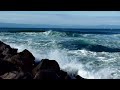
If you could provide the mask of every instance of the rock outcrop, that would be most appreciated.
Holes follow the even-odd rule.
[[[55,71],[56,73],[60,71],[60,68],[58,63],[54,60],[42,59],[38,65],[33,69],[33,73],[34,75],[37,71],[44,70]]]
[[[60,77],[58,75],[59,71],[60,73],[60,68],[58,63],[54,60],[42,59],[38,65],[33,69],[33,75],[35,76],[34,79],[39,79],[43,80],[41,79],[45,80],[44,79],[48,80],[53,79],[60,79]]]
[[[8,45],[0,41],[0,79],[31,79],[48,80],[66,80],[71,79],[69,75],[68,76],[67,72],[61,70],[58,63],[55,60],[43,59],[39,62],[35,62],[35,58],[32,54],[31,52],[26,49],[21,52],[19,52],[18,54],[17,49],[12,48]],[[81,78],[77,76],[76,78],[79,79]]]

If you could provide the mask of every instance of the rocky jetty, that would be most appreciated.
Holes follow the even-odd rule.
[[[18,49],[12,48],[8,45],[0,41],[0,79],[31,79],[48,80],[67,80],[71,79],[69,75],[68,76],[67,72],[61,70],[58,63],[55,60],[43,59],[39,62],[36,63],[35,61],[35,57],[33,56],[31,52],[26,49],[21,52],[18,53],[17,50]],[[82,77],[78,76],[76,76],[76,79],[83,79]]]

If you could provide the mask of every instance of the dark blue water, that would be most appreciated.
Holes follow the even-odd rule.
[[[64,32],[68,31],[66,32],[73,32],[87,34],[119,34],[120,33],[120,29],[81,29],[77,28],[79,29],[71,28],[0,28],[0,31],[2,31],[6,32],[4,31],[9,32],[42,32],[50,30],[55,31]]]

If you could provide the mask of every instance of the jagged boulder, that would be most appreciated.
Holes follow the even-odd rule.
[[[1,56],[1,54],[5,56],[9,54],[12,55],[18,54],[17,53],[17,51],[18,49],[11,48],[10,46],[0,41],[0,54]],[[1,58],[2,57],[0,57],[0,58]]]
[[[5,60],[17,65],[22,68],[23,71],[27,72],[28,71],[32,71],[33,67],[34,67],[35,61],[34,62],[35,58],[32,54],[33,53],[31,53],[27,50],[26,49],[21,52],[15,55],[10,58],[6,59],[8,58],[4,59]]]
[[[42,59],[38,65],[33,69],[33,73],[34,75],[40,70],[48,70],[52,71],[59,72],[60,70],[59,64],[54,60],[44,59]]]
[[[25,50],[19,53],[20,57],[20,62],[21,60],[23,64],[22,69],[25,71],[32,71],[33,68],[35,63],[35,57],[31,54],[33,53],[29,52],[26,48]]]
[[[4,58],[4,60],[10,62],[19,66],[22,66],[23,64],[21,60],[21,58],[19,54],[13,56],[12,57],[10,56],[9,55]]]
[[[34,79],[48,79],[46,80],[51,79],[59,79],[58,73],[60,70],[59,64],[54,60],[44,59],[43,58],[40,62],[33,70]]]

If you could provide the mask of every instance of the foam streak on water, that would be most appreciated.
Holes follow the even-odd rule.
[[[92,45],[101,45],[105,47],[114,48],[120,48],[120,35],[118,34],[105,35],[95,34],[87,34],[71,33],[61,32],[51,31],[47,31],[45,32],[20,32],[16,33],[2,32],[0,34],[0,40],[7,44],[8,44],[12,47],[17,48],[19,52],[25,49],[27,49],[32,52],[36,59],[36,60],[40,60],[46,58],[53,60],[53,59],[57,61],[60,65],[61,69],[65,70],[66,71],[72,76],[77,75],[77,74],[83,77],[83,78],[92,79],[115,79],[119,78],[120,80],[120,52],[112,52],[114,53],[106,52],[95,52],[87,50],[86,48],[88,48]]]

